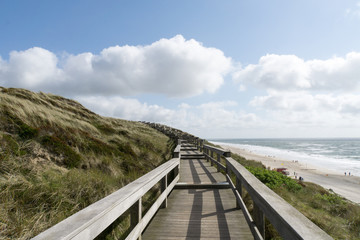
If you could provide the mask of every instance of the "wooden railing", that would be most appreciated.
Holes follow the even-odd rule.
[[[126,212],[131,209],[131,231],[126,239],[141,239],[141,234],[148,224],[159,208],[163,208],[167,206],[167,197],[179,180],[180,148],[179,144],[174,151],[174,158],[170,160],[143,176],[108,196],[80,211],[45,231],[34,238],[35,240],[46,239],[93,239],[101,233],[116,220]],[[231,158],[231,153],[222,149],[206,145],[203,140],[196,138],[190,139],[205,156],[207,160],[217,167],[218,171],[222,171],[226,176],[227,180],[233,191],[238,205],[242,210],[249,226],[255,239],[265,239],[265,216],[284,239],[333,239],[293,207],[262,183],[235,160]],[[143,217],[142,212],[142,197],[153,187],[161,181],[161,193]],[[253,212],[251,216],[243,200],[243,189],[245,189],[253,201]],[[235,184],[233,181],[231,176],[235,176]],[[172,178],[168,177],[172,174]]]
[[[167,197],[179,179],[179,169],[180,157],[179,159],[180,146],[178,146],[173,153],[177,157],[170,160],[145,175],[134,181],[117,191],[80,211],[52,227],[32,239],[38,240],[61,239],[76,239],[80,240],[89,239],[93,239],[101,233],[116,220],[131,208],[131,226],[132,230],[126,239],[134,239],[141,238],[141,234],[159,208],[163,207],[167,207]],[[143,217],[142,215],[142,198],[153,186],[161,181],[161,194],[146,213]],[[169,175],[173,175],[172,179]]]
[[[217,166],[218,171],[223,170],[236,198],[237,204],[242,210],[255,239],[265,239],[265,216],[284,239],[333,239],[297,210],[262,183],[244,167],[238,162],[231,158],[231,153],[222,149],[203,144],[204,142],[198,139],[193,139],[193,143],[197,145],[200,150],[204,152],[206,158],[213,165]],[[245,189],[253,201],[253,211],[251,216],[243,200],[243,189]],[[235,175],[235,184],[232,180],[231,175]],[[224,163],[221,162],[221,158],[225,159]]]

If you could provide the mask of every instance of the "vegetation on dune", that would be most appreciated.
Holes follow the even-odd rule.
[[[330,189],[328,190],[316,184],[308,182],[304,182],[292,179],[278,172],[272,171],[267,169],[258,161],[248,160],[238,155],[232,153],[232,157],[244,166],[261,181],[280,196],[335,239],[360,239],[360,206],[345,199],[335,193]],[[266,239],[281,239],[276,231],[267,220],[266,223]],[[244,199],[251,212],[253,207],[251,197],[246,193]]]
[[[102,117],[86,109],[77,102],[50,94],[36,93],[21,89],[10,89],[0,87],[0,239],[16,238],[21,239],[27,239],[34,236],[67,217],[118,189],[156,167],[170,158],[174,143],[171,139],[146,125],[142,123]]]
[[[0,88],[0,239],[29,239],[53,225],[134,180],[169,159],[175,144],[168,136],[142,123],[102,117],[88,110],[77,102],[50,94],[36,93],[21,89]],[[291,179],[279,173],[268,170],[259,162],[245,159],[233,153],[232,157],[244,166],[264,183],[335,239],[360,239],[360,206],[346,200],[338,195],[315,184]],[[114,224],[99,238],[111,239],[127,230],[129,218],[125,216],[117,221],[120,225]],[[145,211],[158,194],[159,186],[155,186],[153,190],[144,195]],[[279,239],[277,232],[267,220],[266,229],[267,239]],[[252,209],[252,201],[247,193],[244,198],[251,213]]]

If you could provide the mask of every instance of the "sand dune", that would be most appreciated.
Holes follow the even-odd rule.
[[[267,156],[262,156],[251,152],[244,149],[234,147],[223,144],[222,143],[221,147],[239,155],[249,160],[261,161],[265,166],[270,168],[270,169],[283,167],[288,169],[291,177],[295,178],[295,175],[298,179],[301,176],[306,181],[315,183],[320,185],[327,189],[331,189],[338,194],[356,203],[360,204],[360,177],[354,176],[350,176],[342,174],[323,168],[315,167],[308,164],[301,163],[300,161],[283,159]]]

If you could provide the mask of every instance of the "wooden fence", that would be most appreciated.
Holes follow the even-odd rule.
[[[198,149],[204,152],[206,159],[213,165],[217,166],[218,171],[222,170],[226,177],[235,195],[237,203],[242,210],[253,234],[255,239],[265,239],[265,216],[284,239],[332,239],[331,237],[297,210],[261,182],[244,167],[232,158],[230,151],[226,151],[222,149],[213,147],[208,145],[204,145],[204,141],[197,139],[193,139],[193,143],[197,145]],[[245,189],[253,201],[253,212],[251,216],[243,200],[243,189]],[[231,176],[235,176],[235,184],[233,181]],[[222,164],[221,157],[225,160]]]
[[[101,233],[116,220],[131,208],[131,226],[132,230],[126,239],[134,239],[141,238],[141,234],[159,208],[167,206],[167,197],[179,179],[179,168],[180,160],[179,156],[180,150],[180,145],[174,150],[174,156],[177,156],[158,167],[152,171],[134,181],[117,191],[87,207],[59,223],[32,239],[36,240],[63,239],[72,239],[76,240],[93,239]],[[146,213],[143,217],[142,215],[142,197],[155,185],[161,181],[161,194]],[[168,176],[173,175],[172,179]],[[170,178],[171,182],[167,183]]]

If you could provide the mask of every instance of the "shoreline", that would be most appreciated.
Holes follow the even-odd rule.
[[[276,157],[260,155],[244,149],[233,146],[227,145],[224,143],[219,144],[223,149],[227,149],[249,160],[253,160],[262,162],[262,164],[271,169],[276,168],[287,168],[290,174],[289,177],[295,178],[295,176],[304,178],[304,181],[311,182],[318,184],[327,189],[332,189],[336,193],[353,202],[360,204],[360,177],[344,175],[334,171],[309,164],[300,162],[296,160],[281,159]]]

